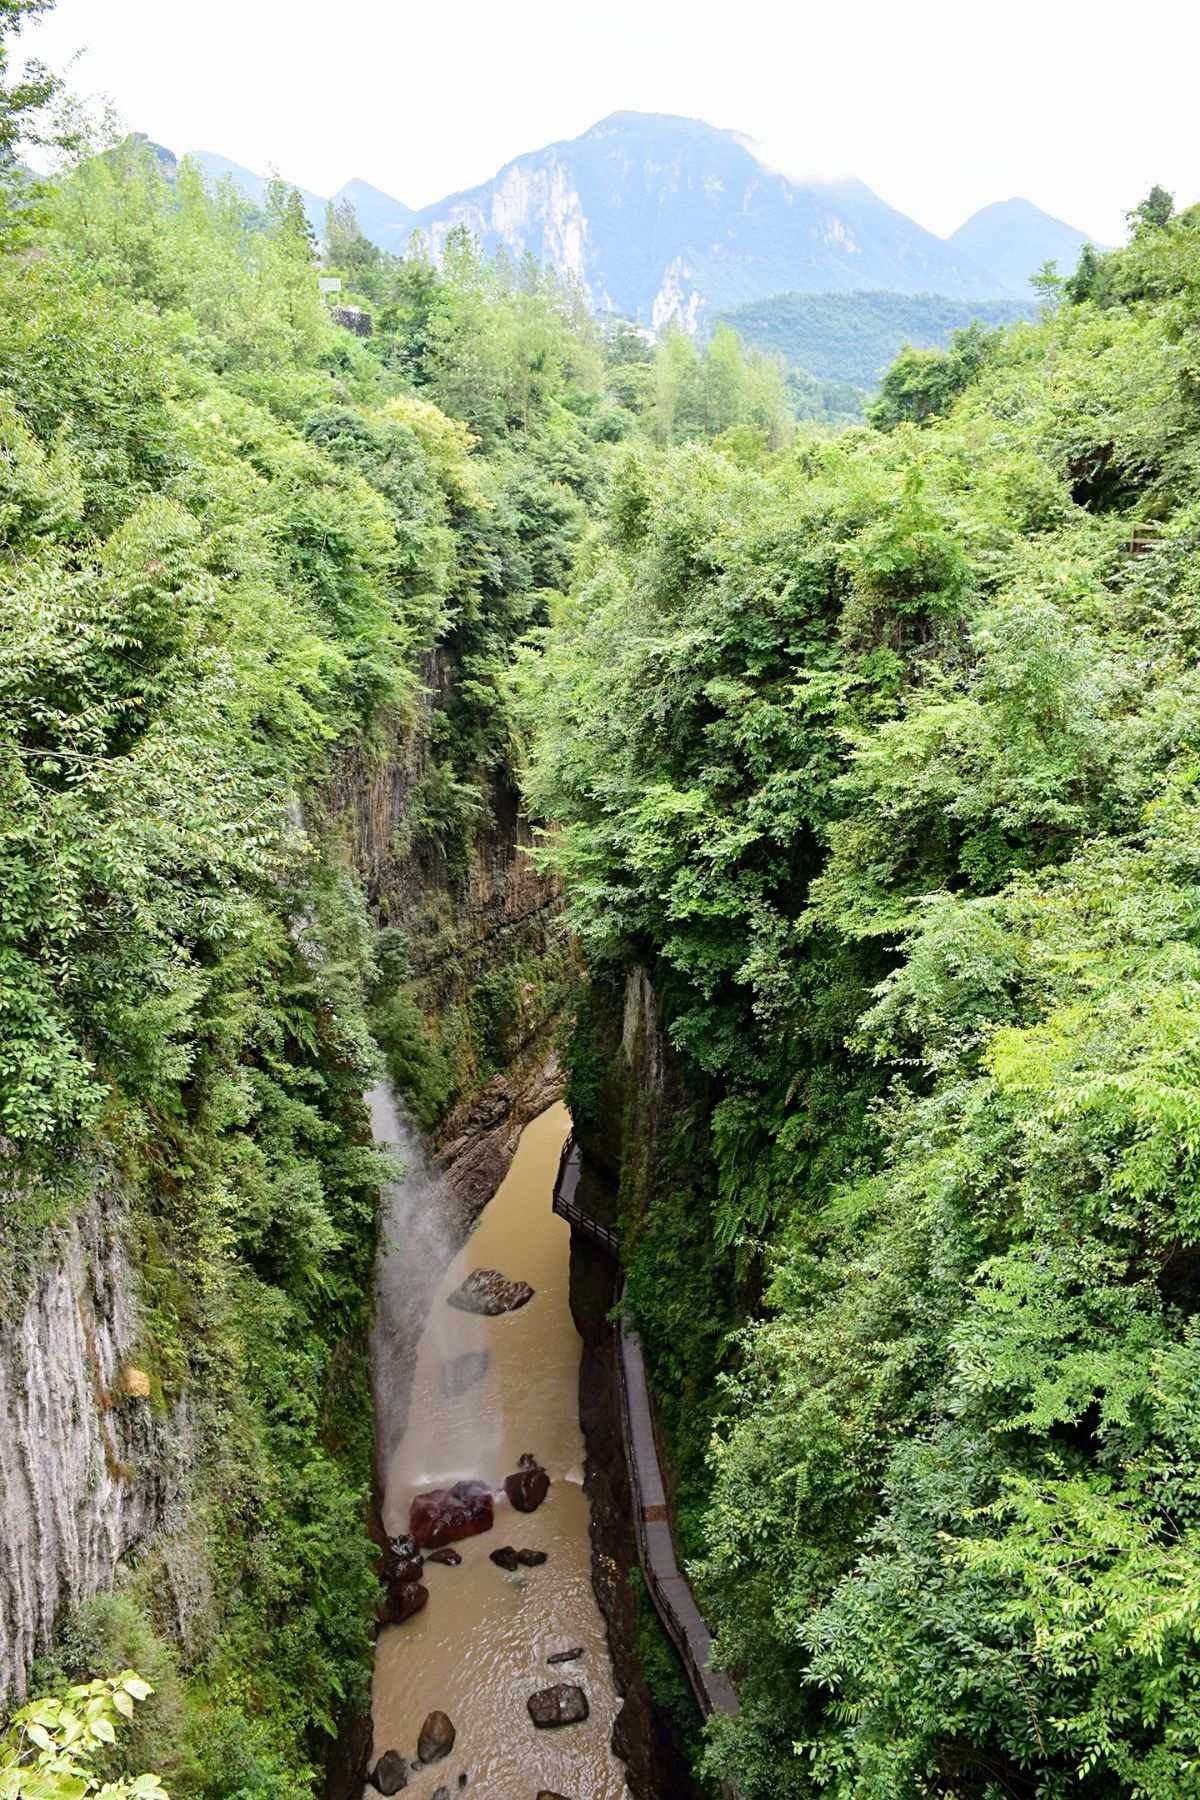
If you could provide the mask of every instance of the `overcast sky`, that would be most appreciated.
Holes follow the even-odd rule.
[[[820,0],[721,0],[419,0],[202,0],[60,0],[55,13],[25,34],[24,46],[58,67],[86,46],[69,76],[76,90],[111,95],[127,123],[177,151],[206,148],[326,194],[357,174],[416,208],[488,177],[519,152],[577,134],[614,109],[688,114],[759,138],[770,161],[794,176],[856,173],[889,202],[942,234],[986,202],[1021,194],[1106,242],[1119,239],[1124,212],[1157,180],[1189,203],[1200,198],[1200,146],[1195,99],[1200,13],[1196,0],[1144,0],[1136,8],[1097,0]]]

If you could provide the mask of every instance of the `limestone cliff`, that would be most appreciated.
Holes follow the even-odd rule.
[[[119,1183],[109,1171],[98,1171],[90,1198],[70,1224],[51,1232],[42,1260],[0,1337],[0,1511],[4,1520],[5,1551],[0,1579],[0,1702],[23,1695],[30,1661],[46,1647],[59,1613],[111,1585],[121,1557],[147,1543],[168,1517],[183,1490],[192,1450],[186,1404],[167,1411],[157,1402],[139,1358],[141,1322],[138,1281],[124,1237],[126,1214]]]

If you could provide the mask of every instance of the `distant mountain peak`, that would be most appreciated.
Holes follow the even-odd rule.
[[[1061,275],[1071,272],[1085,243],[1091,241],[1086,234],[1043,210],[1023,196],[1015,196],[983,206],[973,214],[946,240],[981,266],[987,268],[1014,297],[1029,298],[1033,292],[1029,279],[1048,261],[1054,261]]]

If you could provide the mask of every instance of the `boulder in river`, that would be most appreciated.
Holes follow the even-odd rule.
[[[582,1658],[584,1654],[584,1647],[573,1647],[568,1649],[549,1654],[546,1660],[548,1665],[554,1666],[571,1662]]]
[[[422,1559],[418,1545],[412,1536],[404,1535],[388,1540],[382,1559],[382,1576],[388,1586],[405,1586],[419,1581],[422,1570]]]
[[[525,1281],[511,1280],[495,1269],[477,1269],[472,1271],[455,1291],[447,1297],[447,1304],[462,1311],[488,1316],[496,1316],[517,1310],[529,1302],[534,1296],[534,1289]]]
[[[516,1553],[517,1562],[524,1567],[537,1567],[545,1564],[548,1559],[548,1552],[531,1548],[521,1548]]]
[[[489,1559],[497,1566],[509,1572],[515,1572],[519,1565],[520,1560],[519,1553],[511,1546],[504,1546],[489,1553]]]
[[[394,1795],[406,1787],[408,1778],[407,1764],[404,1757],[394,1750],[389,1750],[380,1757],[368,1779],[378,1792],[386,1796]]]
[[[390,1586],[377,1611],[377,1621],[381,1626],[400,1624],[423,1609],[429,1598],[429,1591],[423,1584],[415,1582]]]
[[[517,1471],[506,1478],[504,1484],[505,1492],[510,1502],[519,1512],[530,1513],[536,1510],[545,1499],[550,1487],[550,1478],[531,1453],[525,1453],[520,1457]]]
[[[486,1376],[490,1362],[490,1353],[486,1349],[467,1352],[442,1362],[440,1369],[441,1394],[447,1399],[459,1398]]]
[[[422,1765],[428,1765],[445,1757],[453,1747],[456,1736],[455,1727],[447,1715],[439,1710],[434,1710],[426,1717],[419,1734],[417,1750],[418,1758]]]
[[[493,1527],[493,1499],[491,1490],[483,1482],[463,1480],[446,1489],[433,1490],[415,1497],[410,1508],[410,1524],[412,1536],[423,1549],[435,1549],[457,1540],[477,1535]]]
[[[425,1562],[455,1567],[460,1565],[463,1559],[460,1553],[449,1546],[432,1550],[424,1557]]]
[[[589,1715],[588,1701],[582,1688],[572,1684],[559,1683],[535,1693],[528,1698],[527,1707],[533,1723],[538,1728],[553,1728],[585,1721]]]
[[[567,1797],[548,1790],[540,1790],[537,1796],[537,1800],[567,1800]]]

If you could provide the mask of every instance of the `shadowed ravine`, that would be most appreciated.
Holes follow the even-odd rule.
[[[584,1450],[577,1405],[580,1342],[569,1309],[570,1230],[550,1209],[553,1179],[570,1120],[560,1104],[534,1120],[522,1135],[511,1169],[465,1245],[447,1263],[449,1230],[437,1223],[437,1196],[418,1164],[389,1195],[391,1248],[381,1262],[380,1322],[375,1348],[385,1528],[392,1536],[406,1531],[413,1494],[466,1476],[499,1488],[524,1451],[532,1452],[552,1477],[549,1497],[534,1514],[520,1514],[499,1494],[493,1531],[459,1544],[461,1567],[426,1565],[429,1605],[413,1618],[380,1633],[373,1699],[376,1757],[393,1748],[412,1760],[422,1720],[435,1707],[449,1713],[458,1737],[450,1757],[410,1776],[407,1794],[431,1795],[443,1784],[456,1792],[460,1770],[488,1800],[531,1800],[543,1788],[582,1800],[617,1800],[625,1791],[624,1770],[609,1748],[617,1704],[602,1617],[593,1594],[587,1500],[582,1486]],[[459,1312],[444,1301],[471,1269],[483,1266],[531,1283],[536,1296],[521,1310],[492,1319]],[[534,1728],[525,1709],[528,1695],[562,1678],[586,1690],[591,1714],[586,1722],[550,1732]],[[404,1407],[405,1369],[393,1388],[386,1361],[403,1353],[402,1309],[429,1304]],[[487,1371],[461,1394],[447,1393],[446,1364],[468,1352],[486,1352]],[[507,1544],[547,1551],[546,1565],[509,1575],[490,1562],[489,1551]],[[385,1140],[404,1135],[385,1100],[372,1105],[376,1136]],[[548,1654],[581,1645],[584,1657],[560,1669],[547,1666]],[[394,1395],[406,1429],[389,1433],[387,1416]]]

